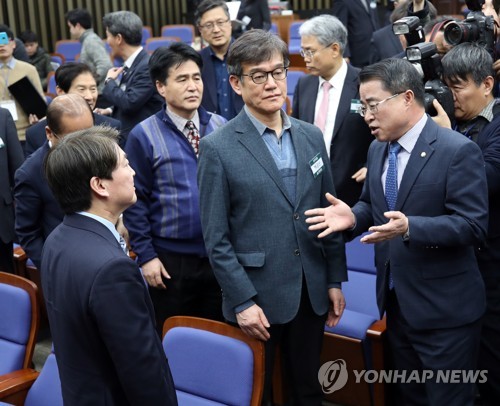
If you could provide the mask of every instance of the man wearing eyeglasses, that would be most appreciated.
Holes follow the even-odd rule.
[[[302,47],[301,52],[310,75],[301,77],[295,89],[293,100],[292,116],[316,125],[322,130],[325,144],[330,160],[335,188],[338,198],[350,205],[354,205],[360,196],[366,173],[366,155],[373,138],[367,125],[357,113],[357,106],[359,106],[359,88],[358,79],[359,69],[347,64],[342,56],[347,43],[347,30],[337,17],[329,15],[320,15],[304,22],[299,29]]]
[[[229,82],[229,76],[227,70],[227,55],[229,47],[232,41],[232,28],[228,8],[224,0],[205,0],[200,3],[195,13],[195,20],[203,40],[210,45],[200,51],[203,62],[202,79],[205,87],[203,92],[202,105],[208,112],[214,113],[222,116],[229,120],[236,116],[243,106],[243,102],[240,96],[233,91]]]
[[[352,238],[368,230],[369,234],[360,239],[364,243],[375,244],[377,275],[377,299],[381,318],[386,311],[389,358],[389,369],[418,373],[420,378],[426,370],[427,378],[395,383],[393,387],[395,405],[473,405],[475,395],[475,383],[462,375],[449,383],[438,380],[438,374],[453,371],[475,374],[480,332],[480,319],[485,309],[484,286],[474,254],[474,246],[485,238],[488,221],[487,185],[483,159],[478,145],[451,130],[440,127],[425,114],[423,85],[416,70],[407,60],[388,59],[364,68],[360,73],[361,113],[377,140],[369,147],[367,177],[360,200],[351,210],[346,204],[332,196],[327,197],[332,205],[324,209],[313,209],[306,212],[311,231],[324,230],[318,237],[324,237],[333,232],[345,231],[345,238]]]
[[[276,345],[280,344],[286,377],[290,385],[292,404],[321,406],[322,392],[317,378],[325,322],[330,326],[336,325],[341,318],[345,304],[340,284],[347,278],[343,239],[337,234],[320,241],[308,232],[303,215],[305,209],[326,202],[325,192],[335,193],[327,154],[321,133],[315,126],[287,116],[282,109],[286,95],[286,79],[289,60],[287,45],[276,35],[260,30],[249,30],[232,44],[227,60],[231,85],[236,93],[242,96],[245,106],[237,117],[201,140],[198,170],[198,181],[200,188],[200,211],[204,238],[209,258],[223,293],[223,311],[226,319],[239,325],[246,334],[266,342],[266,377],[264,401],[271,401],[272,370]]]

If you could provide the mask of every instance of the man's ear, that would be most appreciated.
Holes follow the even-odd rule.
[[[230,75],[229,80],[232,87],[236,94],[240,95],[240,97],[242,93],[241,90],[241,80],[238,76],[232,75]]]
[[[104,180],[95,176],[91,178],[90,183],[91,190],[96,194],[101,197],[107,197],[109,196],[109,192],[107,189],[106,184]]]
[[[492,76],[488,76],[484,79],[483,83],[485,90],[485,96],[489,96],[493,91],[495,82],[494,78]]]

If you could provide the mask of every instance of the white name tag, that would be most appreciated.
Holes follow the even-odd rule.
[[[319,152],[314,158],[309,161],[310,167],[314,177],[316,178],[323,170],[324,166],[324,164]]]
[[[14,121],[17,121],[18,119],[17,111],[15,102],[11,100],[6,100],[8,101],[0,101],[0,107],[2,107],[8,110],[10,113]]]

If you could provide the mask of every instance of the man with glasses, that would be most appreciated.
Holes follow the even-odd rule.
[[[338,18],[330,15],[320,15],[303,23],[298,31],[301,36],[301,52],[310,75],[301,77],[295,89],[293,100],[292,116],[316,125],[321,129],[330,160],[335,188],[338,198],[350,205],[354,205],[360,196],[366,173],[366,155],[373,138],[367,125],[357,113],[359,102],[359,88],[358,79],[359,69],[347,64],[342,56],[347,43],[347,31]]]
[[[208,112],[215,113],[224,117],[229,120],[236,116],[243,106],[243,102],[240,96],[233,91],[229,82],[229,76],[227,70],[227,55],[229,47],[232,41],[232,28],[228,8],[224,0],[205,0],[200,3],[195,13],[195,20],[203,40],[207,42],[209,46],[200,51],[203,61],[202,78],[204,85],[204,89],[202,101],[202,105]]]
[[[306,212],[311,231],[323,230],[319,237],[346,230],[345,238],[352,238],[368,230],[369,234],[360,239],[364,243],[375,243],[377,275],[377,298],[381,317],[386,311],[389,361],[389,369],[418,373],[420,378],[427,372],[425,379],[400,379],[394,386],[394,404],[437,405],[470,405],[474,403],[475,383],[462,374],[447,384],[437,375],[452,371],[475,373],[480,333],[480,319],[485,309],[484,286],[474,254],[474,246],[485,238],[488,220],[487,189],[484,163],[479,147],[471,141],[448,129],[441,128],[424,113],[424,88],[417,72],[408,60],[388,59],[364,68],[360,73],[361,113],[377,140],[370,147],[367,164],[368,170],[363,193],[353,209],[329,194],[328,199],[332,205],[324,209],[313,209]]]
[[[290,386],[292,404],[321,406],[322,392],[317,378],[325,322],[330,326],[336,325],[341,318],[345,305],[340,285],[347,277],[343,239],[338,234],[319,241],[307,229],[303,214],[306,209],[326,202],[325,192],[335,193],[327,154],[321,133],[315,126],[287,116],[281,108],[285,102],[287,68],[289,61],[287,45],[276,35],[260,30],[249,30],[231,45],[227,61],[231,86],[243,99],[245,106],[237,117],[201,140],[198,179],[200,190],[200,211],[204,238],[209,258],[223,293],[223,311],[226,319],[239,325],[246,334],[266,342],[266,375],[264,402],[271,402],[272,371],[276,346],[280,344],[286,377]]]

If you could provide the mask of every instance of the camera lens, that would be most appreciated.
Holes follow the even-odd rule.
[[[451,45],[455,46],[459,44],[464,41],[463,40],[465,32],[464,32],[463,28],[465,29],[466,27],[457,23],[453,22],[450,22],[446,27],[444,33],[445,40]]]

